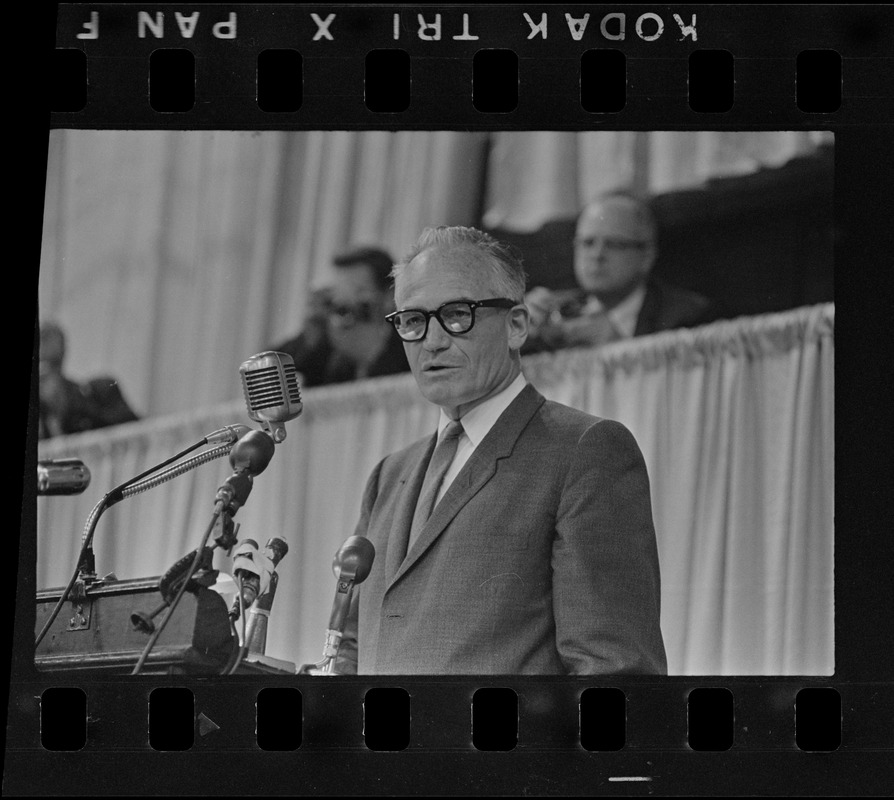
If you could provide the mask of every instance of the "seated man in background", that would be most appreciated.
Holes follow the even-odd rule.
[[[82,383],[78,383],[67,378],[63,371],[66,344],[64,331],[56,323],[45,323],[40,330],[39,369],[39,438],[44,439],[60,435],[71,434],[137,420],[137,416],[125,401],[115,379],[110,377],[98,377]]]
[[[334,258],[335,278],[331,286],[313,293],[305,326],[299,335],[272,348],[291,355],[305,387],[342,382],[403,372],[409,369],[401,342],[384,318],[392,308],[390,274],[393,262],[389,254],[374,248],[358,248]]]
[[[615,191],[600,196],[585,207],[578,218],[574,246],[574,270],[579,289],[553,292],[543,287],[536,287],[527,293],[525,300],[531,315],[531,331],[524,353],[578,346],[596,346],[614,341],[676,328],[697,326],[715,320],[719,314],[712,302],[704,296],[669,284],[651,275],[657,252],[655,219],[647,204],[630,193]]]

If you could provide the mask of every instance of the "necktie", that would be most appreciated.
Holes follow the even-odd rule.
[[[433,453],[421,488],[412,523],[407,549],[410,549],[433,511],[440,487],[446,473],[455,457],[459,438],[463,431],[462,424],[458,421],[451,421],[445,428]]]

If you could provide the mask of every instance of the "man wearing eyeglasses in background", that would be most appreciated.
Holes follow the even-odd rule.
[[[368,481],[355,534],[369,538],[377,552],[368,578],[356,589],[335,668],[345,674],[665,674],[666,658],[659,624],[660,582],[647,469],[633,435],[623,426],[547,400],[521,374],[520,353],[528,332],[528,311],[524,304],[525,276],[520,262],[507,247],[473,228],[426,229],[407,258],[394,267],[396,312],[387,315],[401,339],[420,393],[440,409],[439,431],[380,461]]]
[[[719,317],[719,311],[709,299],[699,294],[655,278],[651,273],[657,255],[656,222],[648,205],[634,195],[621,191],[613,191],[600,196],[584,208],[577,221],[574,245],[574,271],[579,289],[567,291],[551,291],[543,287],[533,288],[525,298],[531,313],[531,333],[524,353],[578,346],[594,346],[665,330],[705,324]]]
[[[271,348],[291,355],[304,387],[343,382],[404,372],[409,368],[399,339],[383,316],[393,308],[390,277],[393,260],[384,250],[364,246],[334,257],[335,276],[331,285],[312,294],[306,325],[298,336]]]

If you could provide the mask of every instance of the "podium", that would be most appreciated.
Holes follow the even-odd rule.
[[[117,675],[130,675],[152,634],[135,628],[130,617],[136,612],[151,614],[163,603],[158,576],[130,580],[98,582],[88,587],[82,600],[67,600],[35,652],[35,666],[41,672]],[[220,675],[235,654],[239,644],[231,629],[226,602],[220,594],[200,586],[196,592],[185,592],[140,671],[140,675]],[[288,663],[250,653],[237,670],[236,674],[294,674]],[[36,633],[42,629],[63,592],[64,588],[51,588],[37,592]],[[156,626],[166,613],[166,608],[154,618]]]

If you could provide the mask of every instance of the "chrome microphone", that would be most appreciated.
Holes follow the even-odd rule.
[[[265,550],[265,555],[269,557],[274,570],[271,575],[267,590],[260,594],[249,608],[246,632],[246,639],[248,650],[253,653],[263,655],[266,649],[267,624],[278,584],[279,577],[276,568],[289,549],[287,543],[279,537],[275,537],[268,540]]]
[[[37,495],[72,495],[81,493],[90,485],[91,475],[89,469],[81,460],[72,458],[37,461]]]
[[[267,591],[274,569],[274,565],[268,553],[260,551],[257,542],[251,539],[246,539],[239,544],[233,556],[233,574],[239,580],[241,587],[242,606],[246,609],[250,607],[257,597]],[[230,611],[231,619],[238,619],[240,604],[238,595]]]
[[[249,417],[261,424],[276,444],[282,442],[286,436],[285,422],[299,416],[303,410],[296,369],[292,357],[284,352],[266,351],[250,357],[239,367]]]

